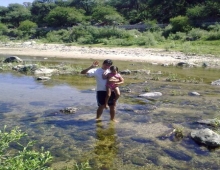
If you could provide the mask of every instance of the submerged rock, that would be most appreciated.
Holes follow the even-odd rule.
[[[197,123],[209,125],[216,127],[216,126],[220,126],[220,120],[216,119],[208,119],[204,120],[201,120],[197,121]]]
[[[177,150],[165,149],[164,152],[166,153],[171,157],[177,160],[189,161],[193,158],[192,157],[182,151]]]
[[[74,113],[79,109],[72,107],[66,107],[65,109],[61,109],[60,112],[65,113]]]
[[[214,147],[219,147],[220,145],[220,135],[213,131],[207,128],[205,129],[195,130],[191,132],[191,135],[192,139],[201,144],[203,144],[207,146]]]

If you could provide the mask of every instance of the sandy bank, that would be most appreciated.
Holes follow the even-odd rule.
[[[180,52],[171,52],[160,49],[138,48],[111,48],[91,47],[67,46],[60,44],[33,44],[29,45],[23,44],[9,44],[5,45],[0,45],[0,55],[6,57],[14,55],[17,56],[43,57],[66,58],[101,59],[109,58],[113,60],[137,61],[153,63],[166,64],[176,64],[180,62],[184,62],[200,66],[204,63],[212,67],[220,67],[220,59],[212,56],[204,56],[190,55],[186,55]]]

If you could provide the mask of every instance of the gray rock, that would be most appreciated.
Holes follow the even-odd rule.
[[[51,75],[55,73],[56,73],[60,72],[56,69],[49,69],[45,68],[41,68],[34,71],[35,76],[36,75]]]
[[[219,80],[214,81],[210,84],[212,85],[215,85],[220,86],[220,78]]]
[[[59,110],[63,113],[74,113],[79,109],[72,107],[67,107],[64,109]]]
[[[21,72],[33,71],[37,69],[38,65],[36,64],[27,64],[25,65],[17,65],[12,68],[14,70]]]
[[[42,76],[43,77],[38,77],[37,80],[50,80],[50,77]]]
[[[189,92],[188,94],[191,96],[199,96],[201,95],[197,92]]]
[[[189,65],[189,64],[185,62],[181,62],[177,63],[177,66],[182,67],[185,67],[183,66],[188,67]]]
[[[7,58],[2,62],[6,63],[10,63],[17,62],[18,63],[23,62],[23,60],[16,56],[11,56]]]
[[[139,97],[144,97],[149,98],[154,97],[158,97],[162,96],[162,93],[160,92],[147,92],[149,93],[140,94]]]
[[[213,147],[217,147],[220,146],[220,135],[211,130],[207,128],[205,129],[195,130],[191,132],[191,135],[192,139],[201,144],[203,144],[207,146]]]
[[[131,71],[127,69],[127,70],[120,71],[120,74],[129,75],[131,74]]]

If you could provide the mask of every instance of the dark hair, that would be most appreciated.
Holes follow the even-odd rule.
[[[112,71],[116,70],[118,73],[118,67],[114,66],[111,66],[110,69],[110,71]]]
[[[107,59],[103,61],[103,64],[107,64],[112,65],[113,64],[112,60],[108,59]]]

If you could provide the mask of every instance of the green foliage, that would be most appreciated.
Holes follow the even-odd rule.
[[[50,11],[46,18],[50,26],[62,27],[63,26],[69,26],[76,25],[78,23],[83,21],[84,19],[84,14],[80,11],[74,8],[68,7],[57,7]]]
[[[19,24],[18,30],[21,31],[22,31],[22,35],[18,37],[23,38],[27,38],[27,39],[31,36],[33,36],[36,32],[37,24],[31,21],[27,20],[23,21]]]
[[[99,6],[97,7],[93,10],[92,19],[97,22],[103,22],[107,24],[105,25],[112,25],[123,22],[124,19],[123,18],[113,7],[109,6]]]
[[[61,43],[63,42],[67,43],[71,42],[70,35],[70,31],[64,29],[60,29],[62,30],[48,32],[46,35],[46,40],[49,42],[57,42]]]
[[[3,35],[7,34],[8,30],[7,26],[5,24],[1,23],[0,24],[0,35]]]
[[[18,4],[10,4],[8,8],[8,12],[5,15],[5,20],[8,24],[9,23],[15,27],[15,28],[18,27],[20,22],[23,21],[30,19],[31,15],[30,10],[29,10],[22,5]]]
[[[172,82],[177,81],[179,80],[178,75],[173,73],[170,73],[168,77],[167,79],[166,77],[166,81]]]
[[[10,32],[8,34],[8,36],[13,37],[18,39],[22,37],[23,34],[21,30],[15,29],[14,29],[10,30]]]
[[[171,17],[170,22],[172,26],[172,31],[173,33],[180,32],[189,32],[187,31],[191,30],[191,28],[188,17],[184,16],[178,16],[173,18],[172,19]]]
[[[28,32],[32,29],[37,27],[37,24],[31,21],[27,20],[20,22],[18,29],[19,30],[26,32]]]
[[[74,170],[87,170],[91,169],[91,168],[88,161],[84,162],[80,164],[75,164],[74,166]]]
[[[204,13],[205,9],[205,5],[203,5],[199,4],[195,6],[187,9],[186,14],[187,17],[191,20],[198,20],[204,17],[206,14]]]
[[[220,24],[218,23],[216,23],[213,25],[208,26],[208,30],[211,31],[220,31]]]
[[[206,34],[207,36],[207,31],[203,30],[199,28],[194,28],[188,32],[187,36],[189,40],[194,40],[192,41],[198,40],[205,37]]]
[[[40,27],[49,25],[48,24],[48,22],[47,24],[46,18],[50,11],[56,7],[57,6],[53,3],[43,3],[36,1],[34,1],[31,6],[30,10],[32,17],[32,21],[36,23]]]
[[[144,22],[147,27],[147,30],[152,31],[157,31],[161,30],[159,26],[158,25],[157,21],[155,20],[145,20]]]
[[[175,127],[174,132],[175,137],[178,139],[180,139],[184,137],[183,130],[185,129],[182,127]]]
[[[29,142],[28,142],[27,146],[24,146],[19,143],[19,140],[23,137],[27,135],[28,134],[22,133],[20,129],[16,127],[9,132],[6,132],[6,125],[4,129],[5,130],[0,130],[0,169],[3,170],[13,170],[18,169],[27,170],[32,169],[45,170],[50,169],[44,165],[52,159],[52,157],[49,151],[44,152],[43,148],[42,148],[41,152],[36,151],[28,149],[33,146],[34,142],[33,141]],[[19,147],[20,145],[21,150],[16,152],[10,152],[10,144],[12,143],[17,143]]]
[[[211,31],[207,34],[206,39],[207,40],[220,40],[220,30],[218,31]]]
[[[170,40],[185,40],[186,38],[186,33],[182,32],[176,32],[175,34],[171,33],[168,38]]]

